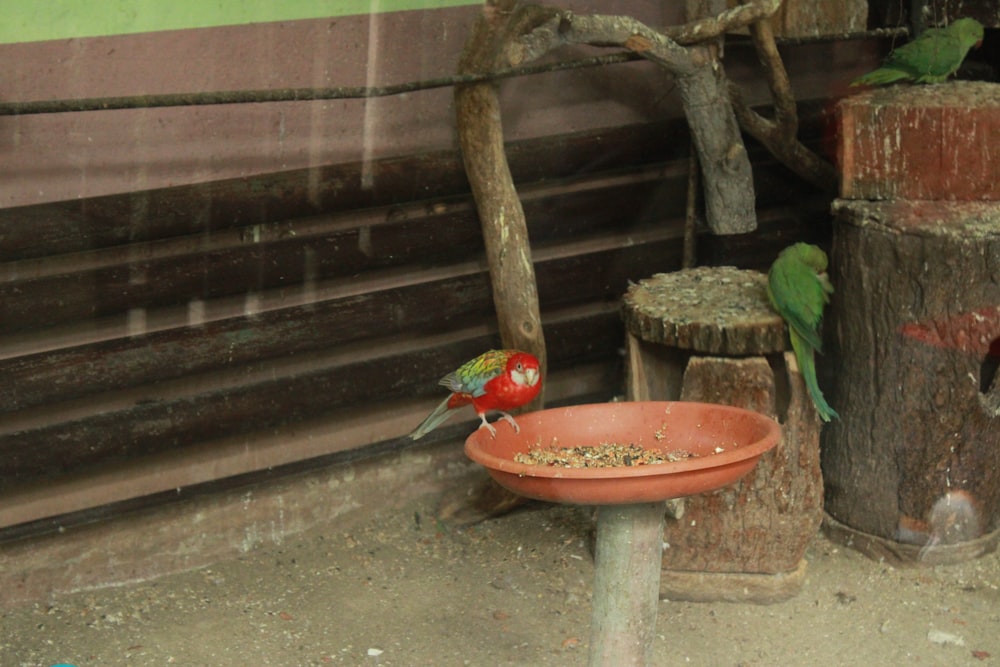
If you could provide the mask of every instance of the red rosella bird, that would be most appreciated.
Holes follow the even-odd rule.
[[[414,441],[424,436],[449,418],[455,409],[471,403],[482,422],[480,428],[485,427],[495,436],[496,428],[487,422],[486,413],[490,411],[498,411],[503,419],[509,421],[516,431],[520,429],[508,411],[530,403],[538,394],[542,386],[539,362],[535,355],[515,350],[490,350],[464,364],[441,379],[440,384],[453,392],[409,435]]]

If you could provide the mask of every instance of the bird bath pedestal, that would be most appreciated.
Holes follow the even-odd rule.
[[[597,506],[597,532],[589,665],[593,667],[638,667],[650,664],[659,595],[665,500],[715,490],[736,481],[754,467],[760,456],[778,443],[782,430],[774,420],[755,412],[723,405],[683,402],[630,402],[586,405],[539,411],[518,417],[519,434],[505,424],[498,425],[496,438],[482,428],[466,439],[465,452],[473,460],[485,466],[492,477],[505,488],[528,497],[553,502]],[[609,444],[636,445],[663,453],[687,453],[685,458],[660,464],[587,468],[571,468],[515,462],[514,455],[532,450]]]

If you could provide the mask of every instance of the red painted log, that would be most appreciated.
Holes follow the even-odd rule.
[[[994,149],[1000,142],[1000,86],[983,82],[952,82],[947,84],[924,86],[897,86],[869,90],[843,100],[839,105],[841,129],[839,137],[839,160],[842,174],[840,195],[846,199],[886,200],[891,199],[975,201],[1000,199],[1000,163]]]

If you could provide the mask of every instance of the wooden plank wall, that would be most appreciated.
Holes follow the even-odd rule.
[[[260,459],[198,478],[200,485],[229,484],[412,445],[405,433],[441,394],[435,381],[467,358],[498,342],[478,223],[458,154],[450,152],[385,160],[365,167],[372,187],[362,187],[362,165],[354,164],[0,211],[0,439],[0,508],[17,506],[17,500],[114,468],[189,453],[211,463],[216,442],[253,448],[255,437],[323,423],[325,437],[302,453]],[[620,391],[622,334],[617,303],[629,280],[679,268],[689,145],[683,120],[511,144],[509,155],[529,221],[550,358],[548,404],[607,399]],[[752,148],[762,228],[755,234],[727,239],[703,238],[699,249],[703,262],[764,268],[782,245],[803,238],[823,240],[828,233],[828,196],[811,190],[759,149]],[[0,511],[0,539],[10,539],[72,520],[61,513],[93,516],[95,502],[19,514]],[[367,430],[337,426],[361,413],[386,426]],[[170,494],[154,486],[136,495],[162,499]],[[469,428],[456,424],[435,437],[455,437]]]

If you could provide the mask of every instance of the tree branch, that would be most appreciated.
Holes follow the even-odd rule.
[[[605,47],[623,47],[666,68],[676,75],[681,76],[693,73],[694,65],[687,49],[631,17],[608,15],[577,15],[569,11],[561,11],[556,16],[510,44],[507,50],[509,65],[517,65],[534,60],[559,47],[578,44]]]
[[[456,123],[463,159],[482,227],[497,319],[503,346],[535,353],[540,362],[543,376],[547,373],[546,349],[541,320],[536,281],[525,215],[513,182],[505,152],[499,101],[495,84],[486,82],[455,86]],[[504,66],[503,49],[510,40],[544,22],[554,12],[532,5],[518,5],[506,1],[487,6],[474,26],[458,64],[459,74],[488,73]],[[544,399],[541,393],[531,407],[541,409]]]
[[[786,137],[793,138],[797,135],[798,128],[797,105],[786,70],[775,42],[772,28],[768,20],[761,20],[751,25],[749,29],[757,55],[765,71],[765,76],[774,100],[775,112],[775,123]]]
[[[557,48],[577,44],[623,47],[663,67],[676,78],[685,112],[703,172],[706,220],[710,228],[717,234],[745,233],[756,228],[755,208],[752,171],[733,110],[727,96],[727,86],[722,68],[717,66],[709,47],[700,45],[683,46],[631,17],[602,15],[576,15],[568,11],[555,11],[549,18],[515,39],[505,48],[503,61],[505,65],[519,65],[542,56]]]
[[[753,2],[738,5],[713,17],[706,17],[691,21],[680,26],[672,26],[662,29],[662,34],[680,45],[688,45],[713,39],[726,33],[741,29],[761,20],[768,18],[775,13],[780,6],[782,0],[754,0]]]
[[[757,53],[764,70],[774,103],[775,116],[773,120],[765,118],[753,110],[743,101],[741,92],[735,84],[729,83],[729,94],[737,118],[742,129],[759,141],[781,162],[808,182],[825,191],[836,191],[837,177],[834,167],[802,144],[797,138],[798,128],[797,106],[788,76],[777,48],[769,21],[765,19],[750,25],[750,32]]]

